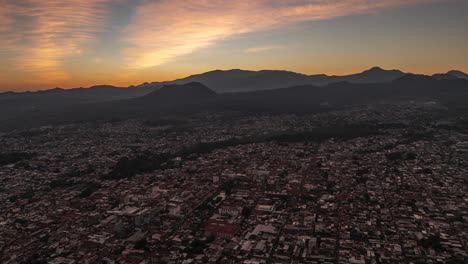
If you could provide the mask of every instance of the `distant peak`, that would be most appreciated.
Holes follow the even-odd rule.
[[[94,85],[88,88],[101,87],[113,87],[115,86],[104,84],[97,84],[99,85]]]
[[[383,71],[385,70],[380,67],[376,66],[373,67],[367,71]]]
[[[391,70],[386,70],[380,67],[376,66],[374,67],[373,67],[368,70],[364,71],[366,73],[376,73],[387,72],[402,73],[400,70],[393,69]]]
[[[215,70],[214,70],[206,72],[207,73],[216,73],[231,72],[243,72],[246,70],[238,69],[229,69],[225,70],[217,69]]]
[[[115,86],[109,85],[95,85],[88,88],[91,89],[97,89],[112,88],[116,88]]]
[[[447,73],[447,74],[457,77],[457,78],[468,79],[468,74],[465,73],[461,71],[457,70],[452,70],[448,72]]]
[[[466,75],[466,73],[462,71],[456,70],[450,70],[452,71],[448,71],[447,74],[461,74]]]
[[[47,90],[39,91],[37,92],[41,93],[52,93],[61,92],[65,91],[65,89],[57,87],[55,88]]]

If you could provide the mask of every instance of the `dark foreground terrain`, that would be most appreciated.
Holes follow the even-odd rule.
[[[468,124],[462,103],[452,107],[429,98],[414,101],[400,98],[387,103],[345,104],[319,111],[284,113],[268,113],[264,111],[237,111],[233,109],[216,109],[159,116],[49,125],[38,128],[9,131],[0,135],[0,262],[5,263],[388,263],[467,263],[468,219]],[[207,91],[206,97],[217,96]]]

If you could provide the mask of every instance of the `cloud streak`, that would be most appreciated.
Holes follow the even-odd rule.
[[[39,78],[50,81],[62,81],[69,77],[64,68],[64,60],[69,56],[80,54],[84,46],[92,41],[97,33],[101,31],[105,23],[107,12],[106,5],[109,0],[69,0],[65,1],[59,0],[27,0],[23,1],[5,0],[0,8],[0,31],[1,35],[0,46],[0,51],[6,51],[13,56],[13,67],[17,70],[31,74],[34,79]]]
[[[385,9],[426,2],[431,2],[431,0],[290,0],[286,1],[276,0],[235,0],[194,0],[178,1],[168,0],[152,1],[146,0],[136,8],[130,23],[123,32],[124,40],[132,46],[125,51],[127,64],[133,68],[142,68],[160,65],[175,59],[180,56],[186,55],[215,44],[221,40],[242,34],[273,29],[300,22],[329,19],[341,16],[373,12]]]
[[[283,46],[277,45],[267,45],[265,46],[261,46],[248,48],[244,50],[244,52],[249,53],[259,53],[269,51],[271,50],[283,48]]]

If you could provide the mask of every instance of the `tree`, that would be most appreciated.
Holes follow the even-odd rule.
[[[244,218],[248,218],[251,214],[251,209],[248,207],[243,207],[242,211],[241,212],[241,213]]]
[[[464,259],[461,257],[450,257],[452,258],[448,259],[446,263],[449,264],[462,264],[466,263]]]
[[[200,254],[202,254],[204,250],[207,246],[205,242],[200,240],[196,238],[191,242],[190,246],[189,253]]]
[[[391,161],[395,161],[400,160],[404,157],[403,156],[401,152],[395,152],[391,153],[387,153],[386,155],[386,158]]]
[[[432,235],[427,238],[422,238],[419,242],[420,245],[425,248],[431,248],[437,251],[442,251],[443,249],[442,245],[441,244],[441,239],[439,235]]]
[[[212,234],[210,234],[206,239],[206,243],[211,243],[215,240],[215,236]]]
[[[134,247],[135,249],[146,250],[147,248],[147,241],[144,237],[144,239],[142,239],[136,242]]]
[[[406,154],[406,160],[414,160],[418,157],[417,156],[415,153],[411,152],[410,152]]]

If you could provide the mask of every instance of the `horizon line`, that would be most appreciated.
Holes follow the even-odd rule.
[[[451,71],[458,71],[466,73],[466,71],[455,69],[450,69],[445,72],[435,72],[428,74],[420,73],[409,71],[404,71],[397,68],[391,69],[387,69],[380,66],[373,66],[359,71],[340,75],[323,73],[317,73],[309,74],[297,71],[288,70],[284,69],[262,69],[258,70],[237,68],[233,68],[223,69],[219,68],[198,73],[191,74],[177,78],[168,80],[158,81],[145,81],[138,84],[129,84],[125,86],[110,83],[94,84],[90,86],[79,86],[61,87],[59,86],[41,89],[33,90],[26,89],[14,90],[3,90],[6,88],[0,88],[0,93],[17,93],[36,92],[47,91],[55,89],[69,90],[76,89],[86,89],[98,86],[110,86],[118,88],[128,88],[134,86],[138,86],[146,84],[171,82],[176,81],[187,78],[212,72],[220,71],[225,72],[238,70],[239,71],[255,72],[270,71],[288,72],[293,73],[299,74],[307,76],[311,76],[324,75],[330,77],[339,77],[346,76],[363,73],[372,69],[380,69],[386,71],[399,71],[405,74],[412,74],[419,75],[432,76],[436,74],[446,74]]]

